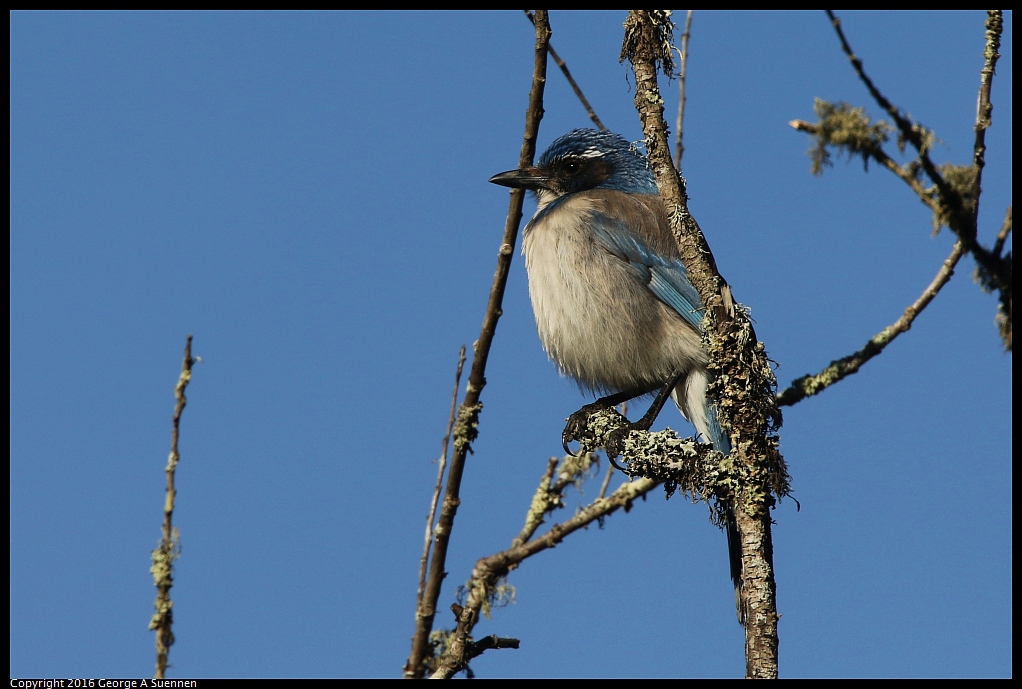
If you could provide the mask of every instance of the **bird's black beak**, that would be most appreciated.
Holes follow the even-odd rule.
[[[524,168],[525,169],[512,170],[500,173],[490,178],[489,182],[505,187],[535,190],[546,188],[550,178],[538,168],[534,167]]]

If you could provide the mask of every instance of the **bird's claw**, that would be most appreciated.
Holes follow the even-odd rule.
[[[575,438],[568,433],[570,432],[566,429],[562,433],[562,447],[566,454],[575,457],[581,455],[581,446],[578,454],[571,450],[568,445]]]
[[[591,416],[600,411],[607,410],[609,406],[598,401],[586,405],[569,416],[565,427],[562,433],[562,446],[566,453],[572,456],[578,456],[600,445],[589,428],[589,421]],[[608,434],[602,445],[605,449],[609,460],[613,466],[624,473],[629,472],[615,460],[623,453],[629,433],[634,430],[648,430],[651,424],[644,418],[638,421],[626,423]],[[578,452],[573,452],[568,445],[573,441],[579,441],[580,445]]]
[[[581,456],[586,450],[587,443],[592,448],[592,443],[586,440],[592,441],[591,434],[588,430],[589,417],[596,412],[607,408],[597,402],[586,405],[570,415],[562,433],[562,447],[566,453],[572,456]],[[580,446],[577,453],[572,451],[568,445],[573,441],[580,441]]]

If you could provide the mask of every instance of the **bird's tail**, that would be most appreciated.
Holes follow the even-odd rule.
[[[729,556],[730,574],[734,586],[736,610],[739,623],[744,626],[746,618],[742,597],[743,578],[742,551],[739,533],[733,508],[730,504],[725,506],[725,521],[724,528],[727,538]],[[728,436],[722,431],[717,417],[716,408],[712,405],[708,405],[706,411],[709,440],[714,448],[720,452],[726,454],[732,450]]]
[[[706,388],[707,382],[705,372],[698,370],[693,370],[684,382],[676,387],[673,394],[676,403],[684,416],[691,421],[701,435],[712,444],[713,448],[725,455],[732,450],[729,438],[720,427],[715,406],[709,403],[706,397]],[[744,607],[742,603],[743,573],[741,544],[733,506],[727,503],[724,510],[725,523],[724,528],[727,537],[729,556],[730,574],[734,585],[737,617],[740,624],[744,626],[746,618]]]

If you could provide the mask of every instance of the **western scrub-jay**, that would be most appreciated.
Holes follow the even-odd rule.
[[[541,343],[558,368],[586,390],[608,394],[596,403],[608,406],[660,389],[670,393],[683,414],[715,449],[727,454],[731,449],[728,438],[720,429],[713,405],[706,399],[708,356],[701,343],[703,303],[688,279],[647,159],[620,135],[591,129],[576,129],[555,140],[532,167],[497,174],[489,180],[497,185],[534,190],[539,207],[522,236],[531,299]],[[741,584],[741,555],[733,513],[727,508],[727,528],[732,576],[738,594]],[[648,429],[660,409],[656,404],[635,426]]]

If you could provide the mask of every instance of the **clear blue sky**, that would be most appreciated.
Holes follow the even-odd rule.
[[[533,31],[521,13],[13,13],[11,19],[11,676],[147,676],[153,671],[151,551],[158,539],[173,398],[186,333],[194,333],[197,365],[182,428],[177,513],[184,551],[177,568],[171,677],[396,677],[408,653],[424,524],[459,346],[477,338],[506,212],[508,193],[485,180],[517,163],[531,74]],[[789,499],[774,512],[782,674],[791,677],[1011,676],[1011,355],[1003,353],[993,322],[996,300],[973,283],[970,258],[912,329],[857,375],[785,412],[782,443],[801,510]],[[877,116],[822,13],[696,13],[691,46],[684,168],[695,213],[738,300],[749,306],[782,385],[858,348],[916,299],[952,248],[948,231],[931,238],[929,213],[892,174],[841,160],[820,179],[809,175],[808,140],[786,122],[811,117],[814,97],[860,103]],[[524,564],[511,577],[518,599],[476,630],[521,638],[521,650],[489,651],[472,665],[479,677],[742,676],[742,631],[735,621],[723,535],[707,521],[707,508],[659,493]],[[517,531],[548,457],[557,454],[563,419],[587,400],[547,361],[535,333],[523,264],[517,253],[487,377],[479,439],[467,470],[438,625],[450,625],[448,607],[475,560],[504,548]],[[970,162],[984,13],[842,14],[850,41],[885,94],[938,134],[937,161]],[[631,140],[641,138],[627,67],[618,64],[623,13],[554,13],[554,42],[605,123]],[[981,210],[981,238],[989,244],[1011,199],[1012,33],[1009,13],[996,82]],[[539,146],[588,120],[562,77],[552,72]],[[571,498],[565,517],[598,491],[599,479]],[[659,421],[687,433],[689,426],[669,407]]]

